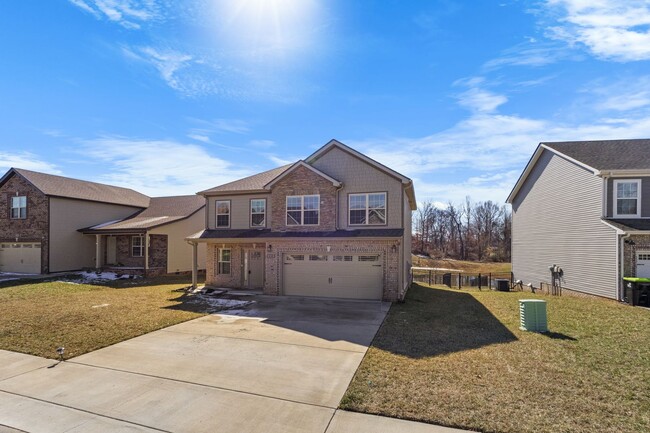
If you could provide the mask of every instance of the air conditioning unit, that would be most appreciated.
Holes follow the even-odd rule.
[[[519,300],[520,306],[520,330],[535,332],[548,332],[547,315],[546,301],[537,299],[524,299]]]

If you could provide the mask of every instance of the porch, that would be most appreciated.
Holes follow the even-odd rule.
[[[98,234],[94,234],[96,247],[95,258],[95,268],[116,273],[116,274],[144,276],[148,277],[161,275],[167,273],[168,240],[167,235],[151,234],[145,231],[133,231],[133,232]]]

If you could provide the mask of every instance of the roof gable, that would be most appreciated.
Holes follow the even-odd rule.
[[[335,187],[339,187],[343,184],[337,180],[328,175],[314,167],[306,163],[302,159],[292,165],[286,170],[281,173],[265,185],[264,188],[270,190],[274,184],[275,184],[286,176],[300,167],[303,167],[322,177],[332,183]]]
[[[289,164],[284,166],[279,167],[263,172],[228,183],[206,190],[196,193],[202,195],[217,195],[231,193],[241,193],[261,191],[265,191],[264,187],[269,182],[293,166],[293,164]]]
[[[632,170],[650,170],[650,139],[624,139],[618,140],[577,141],[557,142],[544,142],[540,145],[579,162],[596,170],[603,171]]]
[[[390,175],[402,181],[402,183],[407,184],[411,182],[411,179],[397,172],[378,162],[356,150],[346,145],[335,139],[333,139],[304,160],[309,164],[312,164],[322,156],[334,148],[337,148],[353,156]]]
[[[54,175],[16,168],[11,168],[0,180],[0,186],[4,184],[12,175],[17,175],[21,176],[44,194],[50,196],[68,198],[121,205],[144,208],[149,207],[149,197],[131,189]]]

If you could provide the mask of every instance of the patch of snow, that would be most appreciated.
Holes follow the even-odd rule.
[[[40,274],[27,273],[23,273],[5,272],[0,272],[0,278],[1,278],[5,276],[13,276],[28,277],[40,275]]]
[[[90,308],[101,308],[109,306],[110,304],[105,303],[103,304],[95,305]]]
[[[226,310],[236,309],[242,308],[251,304],[255,301],[248,301],[222,298],[214,296],[206,295],[197,293],[190,298],[190,303],[197,303],[206,304],[209,308],[209,312],[216,312]]]
[[[122,221],[122,219],[120,219],[116,220],[110,221],[103,223],[90,227],[90,229],[99,229]]]

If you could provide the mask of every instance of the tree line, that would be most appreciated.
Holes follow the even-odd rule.
[[[437,205],[432,201],[426,201],[420,205],[414,215],[413,227],[414,231],[412,247],[415,254],[423,254],[438,258],[451,258],[461,260],[494,261],[511,261],[511,227],[512,221],[510,209],[506,205],[501,206],[491,201],[477,202],[472,202],[469,196],[465,200],[462,204],[449,203],[443,207]]]

